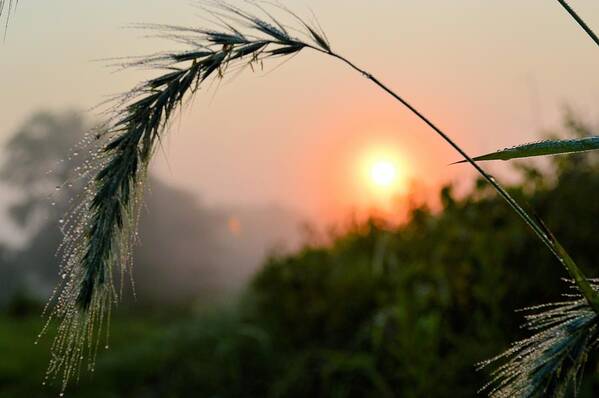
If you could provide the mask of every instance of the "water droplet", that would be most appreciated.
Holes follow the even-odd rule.
[[[105,349],[109,349],[109,345],[105,345],[104,349],[105,347]]]
[[[64,223],[64,219],[60,218],[62,219],[60,219],[57,221],[61,224]]]
[[[55,187],[56,191],[60,191],[61,187],[59,186],[57,186]]]

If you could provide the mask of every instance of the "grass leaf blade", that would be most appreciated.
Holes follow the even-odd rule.
[[[592,136],[579,139],[555,140],[550,140],[520,145],[472,158],[477,161],[501,160],[506,161],[512,159],[564,154],[590,151],[599,149],[599,136]],[[453,164],[463,163],[466,161],[460,161]]]

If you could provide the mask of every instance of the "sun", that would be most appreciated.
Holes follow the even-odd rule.
[[[387,188],[392,186],[396,183],[397,179],[397,170],[396,165],[392,162],[388,160],[376,160],[372,165],[370,169],[370,177],[372,181],[375,185],[380,187]]]
[[[409,176],[410,167],[408,161],[396,145],[379,143],[377,144],[363,145],[357,154],[355,160],[356,169],[355,192],[355,200],[369,208],[373,207],[380,208],[386,207],[396,202],[397,198],[407,192],[406,186]]]

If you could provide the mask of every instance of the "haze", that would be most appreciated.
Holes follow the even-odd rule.
[[[246,73],[200,94],[168,135],[163,152],[153,164],[156,174],[168,183],[190,190],[210,205],[259,205],[277,203],[323,223],[338,220],[352,210],[376,205],[376,198],[364,194],[364,182],[356,178],[355,167],[370,148],[383,147],[397,152],[408,190],[414,184],[428,189],[471,174],[466,167],[446,166],[458,157],[413,116],[345,66],[307,51],[279,68],[269,64],[266,72]],[[312,8],[336,49],[382,79],[439,124],[474,155],[521,142],[524,134],[533,141],[543,129],[557,126],[566,103],[592,119],[597,115],[592,105],[599,101],[599,55],[591,42],[555,2],[541,0],[515,1],[311,1],[285,1],[291,8],[307,16]],[[121,28],[131,23],[146,22],[186,25],[202,25],[201,11],[186,1],[143,0],[88,2],[57,0],[46,2],[23,0],[11,21],[7,37],[0,47],[0,145],[29,114],[39,109],[91,108],[110,95],[121,92],[154,73],[136,70],[117,73],[94,60],[151,53],[172,47],[168,41],[142,37],[147,33]],[[594,0],[579,0],[571,2],[592,26],[599,27],[599,3]],[[490,170],[506,175],[505,165],[493,165]]]

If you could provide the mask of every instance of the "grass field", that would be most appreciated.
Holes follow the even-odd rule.
[[[55,385],[41,386],[49,358],[49,349],[52,339],[51,334],[42,338],[36,346],[34,342],[43,325],[43,320],[37,315],[15,318],[4,315],[0,315],[0,387],[0,394],[1,398],[18,397],[30,397],[28,398],[55,396],[59,395],[59,386]],[[68,396],[107,397],[106,384],[107,380],[101,376],[108,365],[105,362],[116,352],[125,351],[125,348],[142,340],[149,339],[163,334],[172,318],[167,321],[166,317],[148,315],[140,316],[125,316],[121,314],[113,318],[109,343],[111,348],[108,353],[103,352],[99,353],[97,376],[84,371],[84,373],[79,383],[74,383],[68,392]]]

